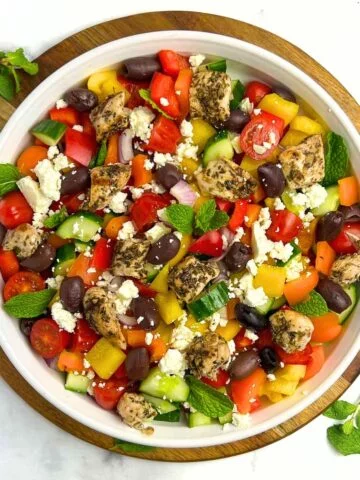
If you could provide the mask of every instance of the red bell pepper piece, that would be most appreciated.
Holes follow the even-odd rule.
[[[125,377],[125,379],[108,379],[110,380],[96,379],[95,381],[95,385],[93,388],[94,397],[96,402],[103,408],[107,410],[111,410],[115,408],[118,403],[121,396],[125,393],[128,381]]]
[[[150,86],[150,95],[152,100],[166,113],[171,117],[175,118],[179,117],[180,113],[180,109],[177,95],[175,93],[175,87],[174,80],[169,76],[158,72],[154,72]]]
[[[66,107],[60,109],[54,108],[50,110],[49,115],[51,119],[52,120],[60,122],[65,124],[71,127],[81,122],[79,112],[78,112],[72,107]]]
[[[233,206],[233,202],[228,201],[220,198],[216,198],[215,200],[218,209],[227,213],[228,213],[232,206]]]
[[[274,345],[270,328],[268,329],[264,329],[258,332],[258,337],[260,337],[256,340],[255,345],[259,351],[266,347],[274,347]]]
[[[248,202],[245,200],[238,200],[235,202],[235,206],[234,211],[229,221],[228,226],[233,232],[236,232],[237,228],[238,228],[243,225],[244,219],[246,215],[247,207]]]
[[[154,298],[157,294],[158,292],[153,289],[148,285],[142,283],[138,280],[134,279],[132,279],[134,284],[135,284],[139,291],[140,296],[144,296],[150,298]]]
[[[20,266],[16,256],[14,252],[5,250],[0,246],[0,272],[2,276],[4,281],[8,280],[12,275],[20,271]]]
[[[238,412],[242,414],[246,414],[250,412],[252,408],[252,404],[251,400],[258,397],[260,393],[261,389],[264,384],[266,380],[266,375],[263,369],[258,368],[252,373],[243,379],[239,380],[233,380],[231,383],[231,396],[237,407]]]
[[[96,132],[90,119],[89,113],[87,112],[82,112],[81,115],[81,123],[80,123],[83,127],[83,133],[84,133],[94,138],[96,137]]]
[[[104,270],[110,267],[113,254],[114,243],[111,239],[100,238],[96,243],[94,248],[91,265],[92,267],[100,270]]]
[[[189,253],[201,254],[216,257],[221,255],[223,247],[223,242],[222,237],[219,231],[215,230],[216,231],[210,231],[201,236],[201,237],[193,242],[189,249]]]
[[[275,344],[275,350],[279,357],[282,362],[286,364],[308,364],[310,360],[312,352],[312,348],[309,343],[304,350],[296,352],[290,354],[286,352],[279,346]]]
[[[177,97],[179,105],[180,111],[180,117],[184,118],[188,115],[190,106],[189,103],[189,97],[190,87],[192,79],[192,71],[189,67],[184,69],[180,70],[177,79],[175,83],[175,93]]]
[[[202,376],[201,381],[214,388],[220,388],[225,386],[228,384],[230,376],[229,376],[228,372],[225,371],[220,369],[217,374],[217,376],[215,380],[209,379],[211,378],[203,377]]]
[[[234,341],[235,345],[237,350],[241,350],[248,347],[253,344],[253,341],[245,336],[245,331],[247,330],[243,327],[242,327],[239,333],[235,336]]]
[[[273,210],[271,213],[271,219],[272,223],[266,233],[268,238],[274,242],[281,241],[286,243],[292,241],[298,234],[300,230],[303,225],[301,220],[298,216],[291,212],[285,209],[286,210]]]
[[[135,224],[138,231],[143,231],[146,227],[150,227],[154,223],[157,221],[157,211],[170,205],[171,197],[167,195],[160,195],[152,193],[145,193],[138,199],[134,202],[131,208],[130,215],[131,219]]]
[[[100,336],[91,328],[86,320],[80,317],[77,321],[74,333],[72,337],[71,351],[84,353],[89,351],[98,340],[99,340]]]
[[[169,153],[173,154],[176,152],[176,148],[177,144],[182,137],[179,129],[175,122],[160,115],[159,115],[155,122],[152,130],[150,139],[148,143],[142,146],[144,150],[149,151],[154,151],[162,153]]]
[[[189,63],[188,58],[181,55],[171,50],[161,50],[158,54],[159,59],[163,70],[165,74],[176,77],[179,73],[181,69],[189,68]]]
[[[96,140],[90,136],[85,133],[69,128],[65,134],[65,155],[69,157],[82,165],[87,166],[96,152],[97,146]]]
[[[61,203],[65,206],[69,214],[76,213],[80,208],[80,207],[84,201],[83,195],[80,191],[79,193],[73,194],[68,194],[61,197],[59,202],[54,202],[52,205],[52,209],[56,210],[61,207]]]
[[[119,82],[125,87],[128,92],[130,96],[126,103],[126,107],[132,109],[136,108],[136,107],[145,105],[145,101],[140,97],[139,92],[140,89],[149,89],[149,82],[141,81],[130,80],[125,77],[121,75],[118,75],[117,78]]]
[[[112,378],[118,379],[123,379],[127,378],[126,365],[126,364],[124,361],[115,372],[112,376]]]

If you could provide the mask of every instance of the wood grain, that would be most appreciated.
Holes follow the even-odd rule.
[[[195,30],[228,35],[262,47],[286,59],[303,70],[332,95],[360,130],[360,108],[354,99],[336,79],[313,59],[295,46],[273,34],[257,27],[231,19],[214,15],[191,12],[154,12],[117,19],[100,24],[82,31],[64,40],[47,51],[37,59],[41,72],[35,77],[23,76],[22,91],[11,104],[0,99],[0,128],[3,126],[14,110],[40,82],[68,61],[95,47],[116,39],[140,33],[164,30]],[[359,353],[341,378],[319,399],[298,415],[271,430],[244,440],[219,446],[193,449],[156,449],[150,452],[138,454],[131,454],[131,456],[152,460],[184,462],[217,459],[248,452],[275,442],[294,432],[314,419],[346,390],[360,372],[360,355]],[[95,431],[77,422],[58,410],[37,393],[19,374],[0,349],[0,374],[16,393],[43,416],[59,427],[85,441],[109,450],[113,445],[113,438]]]

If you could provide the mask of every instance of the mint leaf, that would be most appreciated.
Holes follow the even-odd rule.
[[[211,199],[202,204],[196,216],[195,224],[196,228],[201,230],[205,233],[209,228],[209,226],[210,222],[214,215],[216,210],[216,204],[215,200]]]
[[[65,220],[68,215],[67,211],[65,207],[63,207],[58,211],[60,212],[57,212],[45,219],[43,223],[45,227],[51,229],[56,227],[60,225]]]
[[[343,431],[341,425],[335,425],[328,428],[327,431],[327,436],[328,440],[333,447],[340,453],[345,456],[353,454],[360,454],[360,429],[353,429],[350,434],[346,435]]]
[[[348,419],[346,422],[342,424],[342,430],[345,435],[350,435],[354,428],[353,418]]]
[[[0,164],[0,196],[2,196],[9,192],[17,189],[16,183],[20,178],[20,174],[18,170],[14,165],[5,163],[7,164]]]
[[[229,217],[226,212],[221,211],[217,210],[214,215],[210,222],[209,229],[210,230],[216,230],[224,226],[228,223],[229,219]]]
[[[17,318],[33,318],[43,314],[56,292],[56,289],[47,289],[44,290],[16,295],[6,302],[4,303],[3,308],[8,314]]]
[[[175,229],[182,233],[188,234],[192,234],[192,229],[194,218],[194,213],[193,209],[189,206],[180,204],[173,204],[165,209],[166,218],[169,222]]]
[[[155,450],[155,447],[151,446],[143,445],[129,442],[118,439],[114,439],[114,443],[113,447],[110,448],[110,450],[115,450],[120,449],[128,453],[145,452],[149,452]]]
[[[9,69],[13,77],[15,85],[15,93],[18,93],[20,90],[20,80],[18,75],[14,67],[9,67]]]
[[[190,388],[190,393],[187,401],[190,403],[193,408],[207,416],[213,418],[217,418],[227,414],[233,410],[233,403],[227,396],[213,388],[203,383],[199,380],[192,376],[187,376],[186,380]]]
[[[333,132],[329,132],[326,137],[325,171],[325,176],[322,182],[321,182],[324,187],[334,184],[336,184],[339,179],[346,177],[349,171],[349,154],[347,146],[343,137]]]
[[[13,52],[7,52],[5,56],[5,60],[11,65],[17,68],[23,69],[27,73],[31,75],[37,74],[39,69],[37,63],[29,61],[25,55],[23,48],[19,48]]]
[[[337,420],[345,420],[347,417],[355,412],[357,407],[355,405],[344,400],[338,400],[333,403],[323,414],[324,416]]]
[[[0,96],[2,96],[5,100],[10,101],[12,100],[15,94],[15,88],[14,83],[12,79],[8,73],[3,69],[1,70],[3,70],[1,74],[0,75]]]
[[[174,118],[170,116],[165,112],[152,100],[150,95],[150,91],[146,89],[140,89],[139,92],[140,97],[148,103],[152,108],[160,113],[166,118],[173,120]]]
[[[319,316],[323,315],[328,312],[328,308],[326,303],[323,297],[316,291],[312,291],[310,294],[309,299],[306,300],[293,306],[293,309],[298,312],[308,316]]]
[[[358,410],[355,416],[355,424],[358,429],[360,429],[360,409],[358,406]]]

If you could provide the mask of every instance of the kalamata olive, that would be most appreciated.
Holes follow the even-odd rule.
[[[128,59],[123,62],[124,74],[128,79],[133,80],[146,80],[151,79],[154,73],[161,70],[161,66],[159,62],[156,57],[146,56]]]
[[[224,262],[230,272],[239,272],[243,270],[246,266],[247,262],[251,259],[252,255],[250,247],[240,242],[234,242],[233,244],[224,258]]]
[[[64,96],[64,100],[71,106],[80,112],[84,112],[90,110],[95,107],[98,103],[98,99],[97,95],[93,92],[85,88],[74,88],[66,93]]]
[[[154,265],[161,265],[167,262],[173,258],[178,252],[180,248],[180,241],[176,235],[172,233],[164,235],[152,245],[147,255],[147,261]]]
[[[140,380],[144,379],[147,375],[149,370],[150,361],[148,352],[146,348],[142,347],[130,350],[127,355],[125,363],[125,368],[127,376],[130,380]]]
[[[78,276],[68,277],[63,280],[60,287],[60,298],[63,305],[65,309],[73,313],[77,312],[80,310],[85,292],[84,282],[83,282],[82,278]]]
[[[225,280],[226,282],[228,279],[228,269],[224,261],[218,261],[216,263],[219,269],[219,273],[217,277],[212,281],[213,284],[218,283]]]
[[[316,289],[319,294],[323,297],[326,302],[329,309],[335,311],[336,313],[340,313],[347,309],[351,304],[351,299],[341,286],[331,280],[327,278],[322,278],[318,283]]]
[[[3,241],[7,230],[4,225],[0,223],[0,245],[1,245]]]
[[[269,347],[265,347],[259,353],[261,365],[264,370],[268,373],[272,373],[277,367],[279,363],[279,359],[278,356],[273,348]]]
[[[292,102],[296,103],[296,98],[292,91],[291,92],[288,88],[281,86],[276,86],[272,88],[273,93],[275,93],[284,99],[289,101]]]
[[[23,334],[28,337],[30,336],[31,331],[32,327],[36,320],[37,319],[21,319],[20,322],[20,329]]]
[[[246,328],[255,331],[259,331],[263,329],[268,325],[268,321],[266,317],[258,312],[255,308],[242,303],[238,303],[235,307],[235,311],[236,319]]]
[[[47,242],[44,242],[39,246],[31,256],[21,261],[20,264],[23,267],[31,270],[37,272],[41,272],[45,270],[50,267],[54,260],[56,255],[56,249],[52,245]]]
[[[61,195],[69,194],[73,194],[77,193],[82,192],[87,189],[90,184],[90,173],[88,168],[84,167],[80,167],[73,169],[66,173],[62,177],[61,187],[60,191]]]
[[[181,173],[177,167],[171,164],[167,164],[156,171],[155,176],[156,181],[160,184],[165,188],[169,190],[181,180],[184,178]]]
[[[260,359],[258,353],[254,350],[249,350],[247,351],[239,352],[236,357],[233,361],[230,366],[229,372],[231,377],[237,380],[243,379],[252,373],[258,367],[260,363]]]
[[[323,217],[321,217],[317,225],[316,232],[316,237],[317,241],[330,241],[336,238],[340,232],[343,226],[344,222],[343,214],[339,211],[334,211],[326,213]]]
[[[258,173],[259,180],[265,192],[267,197],[276,197],[280,196],[283,192],[285,188],[286,184],[286,180],[282,170],[278,165],[269,162],[262,165],[257,169]]]
[[[351,206],[339,206],[338,211],[342,213],[343,214],[344,222],[349,223],[351,223],[360,222],[360,204],[358,203]]]
[[[224,128],[234,132],[240,133],[248,122],[250,121],[250,116],[246,113],[239,109],[236,109],[231,112],[229,117],[224,124]]]
[[[132,301],[131,307],[134,315],[137,320],[139,325],[141,329],[148,330],[154,330],[158,325],[160,321],[160,317],[157,306],[152,298],[143,297],[139,296]]]

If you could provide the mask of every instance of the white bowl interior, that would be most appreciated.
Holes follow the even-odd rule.
[[[357,131],[335,101],[317,84],[297,68],[280,58],[260,48],[229,37],[199,32],[170,31],[138,35],[115,41],[99,47],[77,58],[60,69],[43,82],[20,106],[5,127],[0,138],[0,149],[3,162],[14,162],[21,151],[29,141],[28,131],[69,88],[84,81],[91,73],[117,64],[127,58],[151,54],[164,48],[228,58],[231,78],[239,78],[245,82],[249,79],[258,79],[287,86],[307,102],[322,116],[332,129],[346,138],[350,151],[355,173],[360,174],[360,143]],[[99,408],[93,400],[88,397],[66,391],[61,375],[48,368],[44,361],[33,352],[18,326],[18,321],[8,317],[3,310],[0,322],[0,342],[5,352],[24,378],[42,395],[59,409],[81,422],[96,430],[127,441],[163,447],[200,447],[230,442],[251,436],[271,428],[288,419],[305,408],[319,397],[340,376],[359,350],[360,342],[360,322],[353,318],[348,324],[341,337],[330,349],[326,364],[319,374],[303,385],[294,396],[277,404],[271,405],[253,414],[252,426],[246,430],[231,428],[225,431],[218,425],[190,429],[185,425],[159,423],[153,436],[147,437],[125,426],[116,415]]]

